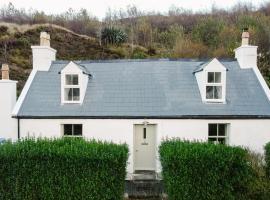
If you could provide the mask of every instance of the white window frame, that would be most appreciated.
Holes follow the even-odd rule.
[[[229,124],[225,123],[208,123],[208,140],[209,142],[209,138],[216,139],[215,144],[219,144],[218,139],[220,138],[224,138],[225,140],[225,145],[229,144],[228,143],[229,135],[228,133],[229,129]],[[215,136],[210,136],[209,133],[209,125],[217,125],[217,135]],[[225,125],[225,134],[224,136],[220,136],[219,133],[219,125]]]
[[[69,123],[63,123],[65,124],[61,124],[62,129],[61,133],[62,131],[62,136],[65,137],[70,137],[79,138],[83,137],[83,126],[84,128],[83,124],[79,124]],[[82,127],[82,134],[80,135],[74,135],[74,125],[81,125]],[[72,125],[72,135],[65,135],[64,132],[65,131],[64,128],[65,125]]]
[[[76,73],[66,73],[64,74],[64,78],[63,82],[64,80],[63,93],[63,103],[81,103],[81,84],[80,75]],[[79,100],[73,100],[73,98],[72,96],[72,100],[67,100],[65,99],[66,95],[66,89],[79,89]],[[78,77],[78,85],[67,85],[66,80],[66,76],[68,76],[69,75],[77,75]]]
[[[223,72],[221,71],[207,71],[206,74],[206,79],[205,92],[205,96],[206,102],[215,102],[217,103],[225,101],[223,99],[224,96],[223,91],[224,91],[223,88],[224,87],[223,84],[223,75],[222,77]],[[221,98],[217,98],[209,99],[207,97],[207,88],[208,86],[213,87],[217,86],[221,87]],[[214,81],[215,79],[215,73],[220,73],[220,79],[221,79],[219,83],[215,82],[210,83],[209,81],[208,83],[208,79],[209,73],[214,73]]]

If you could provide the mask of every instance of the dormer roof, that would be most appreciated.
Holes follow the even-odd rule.
[[[80,64],[75,61],[71,61],[59,71],[59,74],[62,74],[60,73],[66,69],[66,68],[71,67],[76,67],[81,70],[83,74],[86,74],[91,76],[90,72],[88,70],[84,65]]]
[[[215,58],[212,59],[204,63],[202,63],[198,66],[197,66],[193,72],[194,74],[198,72],[201,72],[202,71],[210,65],[211,62],[212,64],[216,65],[216,69],[220,68],[221,69],[225,69],[227,71],[228,69],[221,63]]]

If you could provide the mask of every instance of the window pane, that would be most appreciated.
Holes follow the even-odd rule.
[[[222,86],[214,86],[214,99],[221,99],[222,97]]]
[[[78,75],[66,75],[66,85],[78,85]]]
[[[65,91],[65,101],[72,101],[72,89],[70,88],[66,88]]]
[[[80,136],[82,136],[82,124],[74,124],[73,126],[74,130],[73,135]]]
[[[70,124],[65,124],[64,127],[64,135],[72,135],[72,125]]]
[[[207,86],[206,89],[206,99],[213,99],[214,97],[214,86]]]
[[[72,85],[72,75],[66,75],[66,85]]]
[[[80,89],[78,88],[73,88],[73,101],[79,101],[80,99]]]
[[[74,85],[78,85],[78,75],[72,75],[73,77],[72,84]]]
[[[215,83],[221,83],[221,72],[215,72]]]
[[[219,124],[218,133],[219,136],[226,136],[226,124]]]
[[[217,136],[217,124],[209,124],[208,127],[208,132],[209,136]]]
[[[208,72],[208,83],[214,83],[214,72]]]

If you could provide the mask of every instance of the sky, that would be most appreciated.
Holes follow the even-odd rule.
[[[238,2],[252,2],[256,7],[268,0],[0,0],[0,7],[6,5],[10,2],[17,8],[24,8],[27,10],[31,8],[35,10],[43,11],[48,14],[58,14],[66,11],[70,8],[77,11],[83,8],[87,9],[92,15],[96,16],[100,19],[104,18],[105,15],[109,8],[113,10],[125,9],[128,6],[133,5],[137,6],[140,10],[147,11],[155,11],[159,12],[164,13],[169,10],[173,6],[180,7],[186,9],[193,10],[194,12],[199,11],[207,11],[211,9],[212,5],[214,5],[220,8],[228,9],[234,5]]]

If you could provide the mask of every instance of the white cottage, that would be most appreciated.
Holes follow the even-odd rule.
[[[128,169],[129,174],[139,170],[148,170],[160,172],[161,168],[158,158],[158,147],[162,139],[176,137],[189,140],[207,141],[247,147],[256,152],[262,153],[265,144],[270,141],[270,93],[267,85],[257,67],[257,47],[248,44],[249,34],[245,31],[242,36],[242,45],[235,50],[235,60],[219,60],[215,58],[209,61],[201,60],[170,60],[166,59],[148,60],[130,60],[64,61],[56,60],[56,51],[50,47],[50,39],[48,33],[42,32],[40,46],[32,46],[33,56],[33,69],[17,102],[16,101],[16,82],[8,79],[8,67],[4,64],[2,70],[3,78],[0,82],[0,137],[10,138],[14,140],[30,136],[39,137],[61,137],[66,136],[92,138],[120,143],[128,143],[130,150]]]

